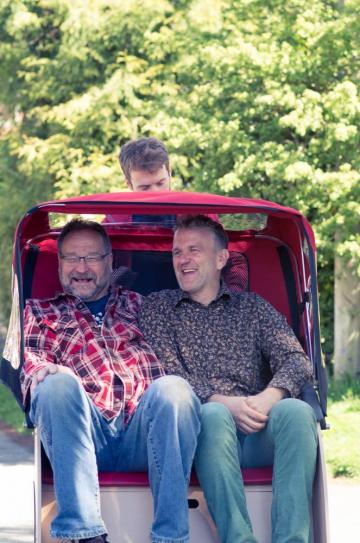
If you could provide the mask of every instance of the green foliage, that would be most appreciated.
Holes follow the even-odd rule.
[[[8,315],[11,307],[11,263],[13,242],[16,223],[27,210],[37,202],[45,200],[50,196],[51,190],[48,179],[46,161],[50,157],[41,157],[36,148],[31,143],[29,139],[13,130],[10,136],[0,141],[0,214],[1,218],[0,229],[0,252],[2,256],[0,263],[0,278],[1,282],[0,299],[1,315]]]
[[[308,217],[315,229],[319,251],[319,278],[325,351],[332,352],[332,326],[333,264],[335,252],[360,263],[359,214],[359,126],[360,102],[358,93],[360,17],[358,0],[342,2],[315,0],[310,4],[304,0],[127,0],[123,2],[99,0],[4,0],[0,7],[0,51],[4,75],[0,83],[0,101],[6,108],[0,116],[0,124],[12,126],[2,139],[2,152],[9,175],[1,171],[0,186],[5,193],[21,184],[14,199],[12,214],[0,228],[8,237],[20,213],[38,198],[70,196],[98,191],[121,190],[125,187],[117,161],[118,145],[138,135],[155,135],[166,143],[172,156],[176,188],[265,198],[298,208]]]
[[[339,380],[331,379],[329,383],[328,395],[329,403],[334,404],[343,401],[350,401],[352,405],[352,409],[351,410],[360,412],[360,381],[357,379],[353,379],[348,377]]]

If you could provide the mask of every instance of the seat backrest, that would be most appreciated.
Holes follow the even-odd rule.
[[[155,250],[151,249],[133,250],[113,248],[113,281],[128,288],[136,291],[144,295],[163,289],[173,289],[178,287],[172,264],[172,255],[170,250]],[[27,247],[23,258],[24,280],[24,298],[50,298],[62,290],[58,274],[58,265],[56,240],[46,240],[36,244],[32,244]],[[233,251],[230,260],[224,271],[225,280],[231,288],[237,291],[248,290],[249,283],[247,258],[241,253]]]
[[[301,341],[303,334],[303,327],[299,310],[302,297],[295,260],[286,246],[278,239],[248,233],[244,234],[231,232],[229,246],[231,258],[224,272],[224,279],[233,290],[249,290],[257,293],[266,299],[280,312],[285,316]],[[143,227],[141,234],[139,230],[122,232],[118,230],[111,235],[114,259],[114,279],[121,284],[144,295],[165,288],[178,288],[172,265],[171,247],[172,243],[172,231],[164,229],[146,231]],[[58,268],[56,239],[46,239],[26,246],[23,254],[24,298],[50,298],[62,290],[58,275]]]
[[[24,299],[33,298],[39,298],[41,299],[53,297],[57,292],[62,292],[62,288],[59,280],[58,269],[57,244],[55,239],[48,239],[35,243],[28,244],[25,248],[22,255],[23,275],[23,289]]]
[[[300,332],[299,309],[301,297],[300,288],[296,266],[296,262],[291,256],[289,249],[279,241],[272,239],[257,237],[255,241],[249,245],[245,254],[249,261],[249,290],[258,294],[267,300],[280,312],[284,315],[298,337],[301,335]]]

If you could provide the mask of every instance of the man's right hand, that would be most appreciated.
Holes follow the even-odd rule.
[[[264,428],[268,420],[268,416],[249,406],[246,397],[234,396],[228,396],[216,394],[211,396],[208,401],[217,402],[221,403],[228,408],[232,415],[238,428],[246,434],[256,433]]]
[[[68,373],[74,375],[73,371],[70,368],[52,363],[48,363],[45,367],[41,368],[38,372],[33,374],[32,379],[31,387],[30,388],[31,392],[33,392],[38,384],[43,381],[49,375],[54,374],[58,372],[64,373]]]

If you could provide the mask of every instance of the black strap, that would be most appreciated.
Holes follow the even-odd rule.
[[[297,299],[296,294],[296,286],[295,279],[291,263],[289,252],[286,246],[282,245],[277,248],[278,253],[280,261],[285,282],[289,305],[290,309],[291,325],[294,332],[297,338],[299,339],[300,332],[299,323],[299,316]]]
[[[24,266],[23,277],[23,292],[24,302],[31,297],[32,293],[32,287],[35,267],[37,259],[39,252],[39,247],[36,245],[30,245],[26,258]]]

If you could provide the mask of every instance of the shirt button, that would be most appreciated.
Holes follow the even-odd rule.
[[[84,309],[85,305],[83,303],[79,303],[77,306],[78,309]]]

